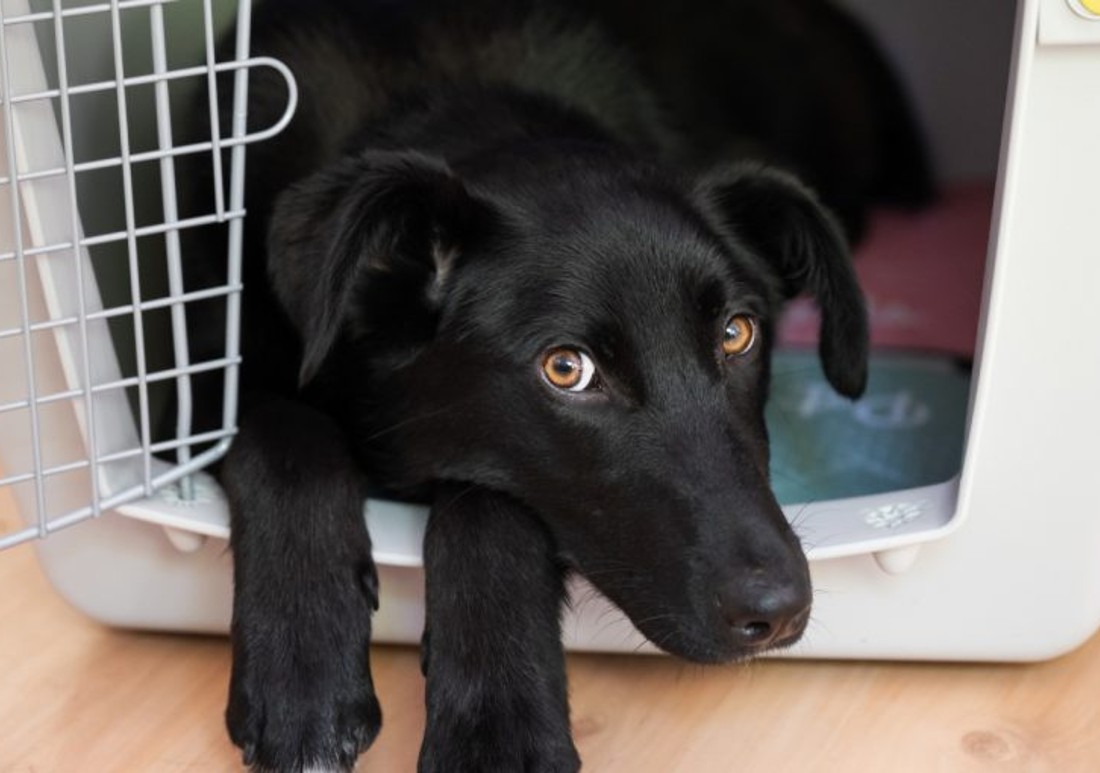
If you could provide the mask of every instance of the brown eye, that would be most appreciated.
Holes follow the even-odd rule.
[[[744,314],[738,314],[731,317],[726,324],[723,332],[722,349],[724,354],[728,357],[743,355],[751,349],[755,341],[756,333],[756,326],[753,318]]]
[[[584,353],[576,349],[565,347],[558,347],[545,353],[542,360],[542,372],[547,381],[553,386],[560,389],[573,392],[579,392],[585,390],[590,384],[595,374],[595,367],[590,358]]]

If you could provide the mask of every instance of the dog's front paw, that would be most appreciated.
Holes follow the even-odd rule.
[[[242,750],[244,762],[255,770],[294,773],[317,770],[350,771],[358,757],[373,741],[381,728],[381,710],[368,674],[350,683],[341,683],[324,673],[325,667],[297,670],[289,657],[282,673],[252,665],[234,665],[226,721],[231,739]],[[365,668],[366,651],[361,657]]]
[[[282,674],[270,668],[256,668],[254,664],[234,665],[226,717],[230,738],[242,750],[244,763],[255,770],[294,773],[317,770],[350,771],[358,757],[373,741],[381,727],[381,711],[369,675],[352,683],[339,683],[324,673],[324,667],[295,670],[289,657]],[[362,657],[365,669],[366,651]]]
[[[289,591],[282,598],[297,598],[295,608],[276,611],[270,605],[239,603],[232,629],[233,661],[226,720],[231,740],[242,749],[245,764],[256,770],[295,773],[310,770],[350,770],[361,752],[370,746],[380,729],[382,719],[369,668],[370,614],[375,604],[372,594],[341,584],[296,597]]]
[[[532,718],[528,710],[534,707],[526,706],[511,712],[479,712],[479,716],[463,717],[453,715],[442,721],[433,721],[430,716],[421,751],[418,767],[419,773],[482,773],[486,771],[497,773],[574,773],[580,769],[581,763],[568,731],[550,727],[538,727],[538,718]]]

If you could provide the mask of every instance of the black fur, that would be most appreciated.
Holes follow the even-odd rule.
[[[676,124],[690,139],[680,157],[683,163],[705,168],[717,157],[757,159],[784,166],[807,180],[837,215],[851,239],[859,239],[865,228],[868,202],[881,201],[904,206],[925,205],[934,195],[927,152],[919,128],[900,83],[866,30],[846,13],[825,0],[691,0],[672,4],[631,0],[598,0],[593,10],[630,43],[643,74],[659,91]]]
[[[381,715],[368,664],[372,609],[377,608],[377,580],[361,508],[366,494],[365,476],[351,457],[345,437],[329,417],[300,403],[275,398],[250,407],[223,467],[222,478],[231,507],[235,600],[232,624],[233,670],[226,718],[232,740],[243,750],[245,763],[265,772],[337,764],[349,768],[379,732]]]
[[[420,760],[420,769],[468,773],[484,771],[565,771],[579,768],[579,758],[570,738],[564,659],[560,643],[559,610],[562,602],[564,567],[553,560],[554,541],[536,514],[512,498],[475,486],[454,484],[438,488],[424,544],[427,620],[422,649],[422,664],[427,677],[427,728]]]
[[[302,86],[301,108],[286,132],[249,155],[240,433],[220,472],[230,498],[235,562],[234,663],[227,720],[232,737],[258,769],[299,770],[311,765],[348,767],[381,727],[367,662],[375,575],[359,507],[368,484],[427,496],[434,502],[426,541],[427,621],[424,646],[429,720],[419,765],[423,771],[575,770],[558,620],[565,574],[578,571],[616,603],[655,645],[698,662],[724,662],[795,643],[806,624],[811,596],[806,560],[768,485],[768,440],[763,418],[776,316],[784,299],[808,290],[824,308],[821,360],[836,390],[854,398],[866,380],[867,320],[841,228],[805,184],[706,139],[718,131],[755,159],[792,159],[857,228],[870,196],[917,199],[929,193],[918,137],[891,76],[862,32],[839,12],[807,0],[764,14],[755,0],[686,4],[692,13],[740,13],[734,49],[684,52],[678,68],[697,72],[699,111],[742,116],[686,133],[665,111],[691,119],[684,96],[642,65],[659,39],[611,1],[592,7],[534,0],[333,0],[317,4],[266,0],[254,21],[254,52],[286,60]],[[902,149],[833,143],[835,115],[800,105],[844,84],[841,75],[798,85],[745,63],[794,25],[815,41],[808,23],[823,13],[832,20],[820,45],[862,63],[875,87],[854,87],[855,122],[903,124]],[[599,370],[593,388],[577,395],[556,389],[540,374],[542,353],[563,344],[585,351]],[[783,132],[735,136],[739,126],[786,126],[773,112],[789,103],[824,139],[800,155]],[[250,93],[250,122],[261,128],[282,110],[283,86],[258,71]],[[722,354],[722,333],[733,314],[756,319],[756,346],[741,357]],[[200,328],[222,324],[214,313],[197,324],[193,342],[213,342]],[[192,267],[192,284],[218,274],[202,261]],[[854,188],[832,173],[848,164],[858,168]],[[695,29],[688,50],[711,33]],[[914,155],[895,175],[898,153]]]

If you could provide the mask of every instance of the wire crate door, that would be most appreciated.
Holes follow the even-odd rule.
[[[184,500],[205,485],[188,477],[223,454],[235,429],[244,176],[245,145],[274,135],[288,124],[296,105],[296,88],[287,67],[270,58],[249,58],[250,1],[217,6],[210,0],[172,3],[180,35],[192,49],[193,60],[172,66],[164,0],[112,0],[108,3],[0,1],[0,367],[0,489],[11,489],[25,524],[0,533],[0,548],[38,537],[109,510],[124,508],[135,517],[166,522],[173,517],[135,503],[180,480]],[[190,292],[184,287],[180,233],[187,229],[225,225],[227,278],[220,286]],[[227,328],[224,354],[209,362],[190,362],[186,322],[188,305],[213,296],[225,301]],[[272,67],[287,83],[288,103],[277,124],[249,133],[245,120],[249,68]],[[214,169],[215,211],[183,216],[177,203],[176,161],[186,155],[209,158]],[[181,144],[173,138],[172,87],[189,83],[210,102],[207,139]],[[213,369],[225,373],[221,426],[198,435],[191,429],[190,378]],[[151,390],[169,384],[176,418],[173,437],[157,439]],[[113,196],[120,212],[118,225],[89,224],[87,208]],[[217,32],[236,21],[236,45],[229,61],[218,61]],[[219,125],[218,85],[232,89],[233,116]],[[117,270],[106,279],[96,256],[105,246],[118,255]],[[165,276],[163,290],[147,288],[144,274],[154,261]],[[100,193],[95,175],[110,174],[119,182],[117,193]],[[86,136],[109,134],[109,150],[93,149]],[[90,112],[80,100],[108,99],[111,109]],[[209,516],[224,531],[224,514],[216,507]],[[167,351],[166,363],[150,360],[148,351]],[[149,321],[154,314],[167,319],[158,332]],[[84,61],[92,49],[101,72]]]
[[[129,457],[111,460],[116,454],[139,446],[139,438],[122,390],[94,387],[121,382],[121,374],[105,319],[97,316],[104,310],[83,241],[71,154],[71,126],[65,109],[60,130],[50,100],[33,97],[49,91],[33,26],[15,23],[3,29],[3,122],[0,128],[4,152],[0,157],[0,363],[0,485],[10,486],[29,527],[1,537],[0,546],[46,533],[110,507],[112,497],[140,485],[140,459]],[[6,3],[6,20],[29,10],[23,0]]]

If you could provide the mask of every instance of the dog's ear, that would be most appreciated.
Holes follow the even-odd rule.
[[[493,217],[488,203],[474,197],[443,162],[414,152],[370,151],[348,157],[288,188],[276,201],[268,234],[268,274],[277,298],[301,337],[302,349],[300,383],[311,381],[332,349],[353,308],[354,297],[373,283],[384,286],[379,305],[400,310],[405,331],[416,327],[414,316],[428,317],[439,304],[459,256],[485,231]]]
[[[716,216],[727,233],[767,263],[786,300],[806,291],[813,295],[822,313],[819,350],[826,377],[839,393],[855,399],[865,390],[869,344],[869,326],[865,305],[842,229],[811,192],[793,176],[771,168],[746,163],[708,176],[698,183],[697,193],[702,199],[704,208]]]

